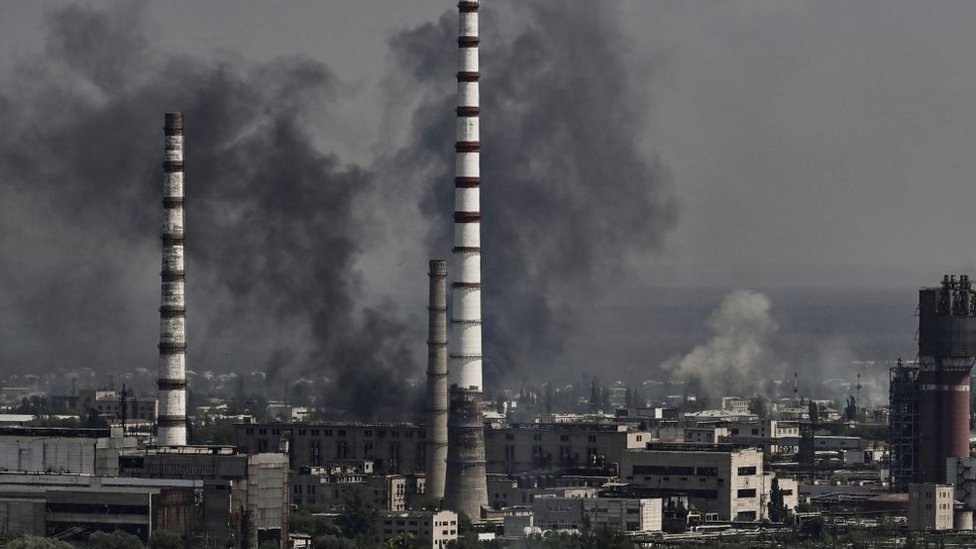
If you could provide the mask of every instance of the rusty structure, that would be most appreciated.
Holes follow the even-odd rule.
[[[482,510],[488,503],[483,421],[481,403],[483,398],[482,373],[481,255],[480,166],[479,34],[478,1],[464,0],[458,3],[459,19],[455,161],[455,185],[452,309],[450,320],[448,446],[444,506],[476,520],[480,519]]]
[[[919,468],[919,420],[918,399],[919,395],[918,378],[918,367],[914,364],[906,364],[899,359],[897,365],[889,369],[889,460],[891,475],[890,487],[893,492],[907,492],[910,484],[918,482]]]
[[[158,397],[157,436],[158,443],[163,446],[180,446],[187,444],[186,427],[186,388],[185,361],[186,339],[185,304],[184,200],[184,130],[182,113],[166,113],[164,129],[164,160],[162,250]]]
[[[939,287],[924,288],[919,291],[918,372],[918,482],[946,483],[947,458],[969,457],[970,388],[971,372],[976,354],[976,299],[968,275],[958,277],[946,275]]]
[[[447,337],[447,293],[446,288],[447,262],[443,260],[429,260],[429,311],[427,386],[425,470],[426,474],[425,494],[429,497],[440,501],[444,496],[448,439],[448,395],[447,368],[448,364]]]

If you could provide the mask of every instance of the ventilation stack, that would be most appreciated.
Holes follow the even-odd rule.
[[[480,519],[482,507],[488,505],[483,420],[481,411],[482,391],[482,352],[480,212],[479,62],[478,1],[460,1],[459,6],[459,53],[456,160],[455,195],[452,301],[453,309],[450,322],[450,364],[448,382],[450,386],[448,432],[449,440],[444,504],[446,508],[465,513],[473,520]]]
[[[919,293],[918,375],[919,439],[919,481],[929,483],[946,483],[947,458],[969,456],[970,375],[976,353],[976,294],[967,275],[962,275],[957,281],[955,276],[946,275],[940,287],[921,289]]]
[[[184,148],[183,121],[181,113],[166,113],[165,118],[164,134],[165,138],[164,184],[162,242],[162,254],[159,361],[157,436],[159,445],[186,445],[186,393],[185,358],[186,340],[184,276],[184,175],[183,170]]]
[[[429,310],[427,392],[426,427],[426,493],[430,498],[441,500],[444,496],[446,465],[448,450],[448,393],[447,370],[448,362],[447,339],[447,292],[446,288],[447,262],[443,260],[430,260],[429,265]]]

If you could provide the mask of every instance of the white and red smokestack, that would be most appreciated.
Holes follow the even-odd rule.
[[[455,194],[452,302],[449,343],[450,359],[448,378],[450,388],[448,451],[445,497],[445,507],[468,514],[471,519],[479,520],[482,506],[488,505],[487,494],[483,421],[480,408],[482,394],[481,250],[479,96],[479,56],[478,1],[459,1],[459,66],[457,76],[458,89]]]
[[[157,435],[159,445],[186,445],[186,392],[185,357],[186,341],[184,271],[184,175],[183,171],[184,149],[183,121],[181,113],[166,113],[164,131],[164,196],[163,201],[162,254],[159,361]]]

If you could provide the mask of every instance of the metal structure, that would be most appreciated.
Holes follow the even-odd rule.
[[[919,482],[946,483],[946,458],[969,456],[970,375],[976,353],[976,299],[967,275],[958,277],[946,275],[940,287],[924,288],[919,291],[918,381],[919,431]]]
[[[919,437],[918,432],[919,425],[918,410],[918,367],[912,364],[905,365],[900,359],[897,365],[889,369],[889,457],[891,476],[891,489],[895,492],[907,492],[909,484],[918,482]]]
[[[164,189],[163,206],[161,290],[158,394],[157,439],[160,445],[186,445],[186,387],[185,364],[186,334],[185,311],[184,215],[184,176],[183,169],[184,151],[183,118],[181,113],[167,113],[165,117],[164,136]]]
[[[445,482],[445,507],[466,514],[473,519],[480,518],[481,508],[488,504],[483,421],[480,407],[482,398],[482,354],[480,201],[479,54],[478,1],[459,1],[459,64],[457,76],[458,87],[455,192],[452,304],[453,309],[450,321],[450,342],[448,447],[447,470]]]
[[[426,427],[426,486],[426,496],[439,500],[443,498],[446,472],[446,462],[448,450],[448,426],[447,343],[447,293],[446,289],[447,263],[443,260],[429,260],[429,311]]]

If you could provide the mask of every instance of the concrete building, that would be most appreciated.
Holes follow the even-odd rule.
[[[303,468],[292,476],[291,491],[291,502],[296,505],[313,505],[337,508],[342,506],[349,497],[356,493],[365,500],[369,501],[378,509],[389,511],[406,511],[410,486],[416,486],[416,480],[412,484],[406,475],[377,475],[348,471],[331,471],[321,468]]]
[[[425,463],[426,432],[423,426],[407,424],[301,423],[240,423],[235,425],[235,445],[244,453],[268,452],[277,449],[282,439],[287,437],[290,447],[290,467],[294,470],[304,467],[319,467],[331,462],[343,460],[369,460],[374,462],[376,474],[414,474],[424,471]]]
[[[593,527],[605,526],[617,530],[629,532],[658,532],[662,530],[663,521],[662,500],[657,498],[651,499],[598,498],[588,498],[583,500],[583,512],[586,522]]]
[[[378,528],[384,540],[388,540],[404,534],[412,536],[417,540],[419,547],[435,549],[442,549],[458,539],[458,514],[448,510],[440,511],[382,512],[378,518]]]
[[[569,493],[562,496],[551,494],[540,494],[533,501],[534,525],[544,530],[577,530],[587,527],[607,526],[613,529],[629,532],[649,532],[662,530],[662,500],[655,498],[604,498],[596,497],[595,493]]]
[[[716,513],[721,520],[753,521],[762,517],[763,463],[761,450],[754,448],[736,448],[728,445],[650,444],[647,449],[624,450],[620,468],[621,481],[650,488],[658,495],[685,495],[693,506],[705,513]]]
[[[36,473],[60,473],[114,475],[117,470],[117,459],[120,452],[128,448],[136,448],[136,439],[122,436],[121,429],[48,428],[34,427],[0,427],[0,471]]]
[[[485,431],[487,469],[489,473],[505,473],[511,475],[534,470],[565,470],[590,468],[615,470],[625,449],[641,448],[652,439],[649,432],[629,429],[624,425],[585,423],[552,423],[548,424],[514,424]]]
[[[88,474],[49,473],[45,474],[0,473],[0,532],[8,537],[21,534],[57,538],[72,541],[85,541],[91,533],[98,531],[110,532],[120,530],[135,535],[145,542],[156,528],[175,532],[202,547],[214,546],[205,544],[205,489],[203,480],[143,479],[101,477]]]
[[[233,447],[173,446],[125,453],[119,459],[120,476],[142,479],[161,479],[200,480],[204,482],[203,504],[204,522],[207,542],[223,548],[228,543],[235,547],[246,546],[254,547],[265,542],[284,543],[287,539],[287,529],[289,502],[289,480],[288,455],[284,453],[240,454]]]
[[[913,483],[909,487],[909,501],[908,526],[910,530],[951,530],[953,526],[954,502],[953,486],[945,484]]]
[[[552,494],[545,497],[539,496],[534,498],[532,505],[535,526],[545,530],[578,530],[584,528],[583,511],[583,499],[595,496],[575,497],[562,497]]]

